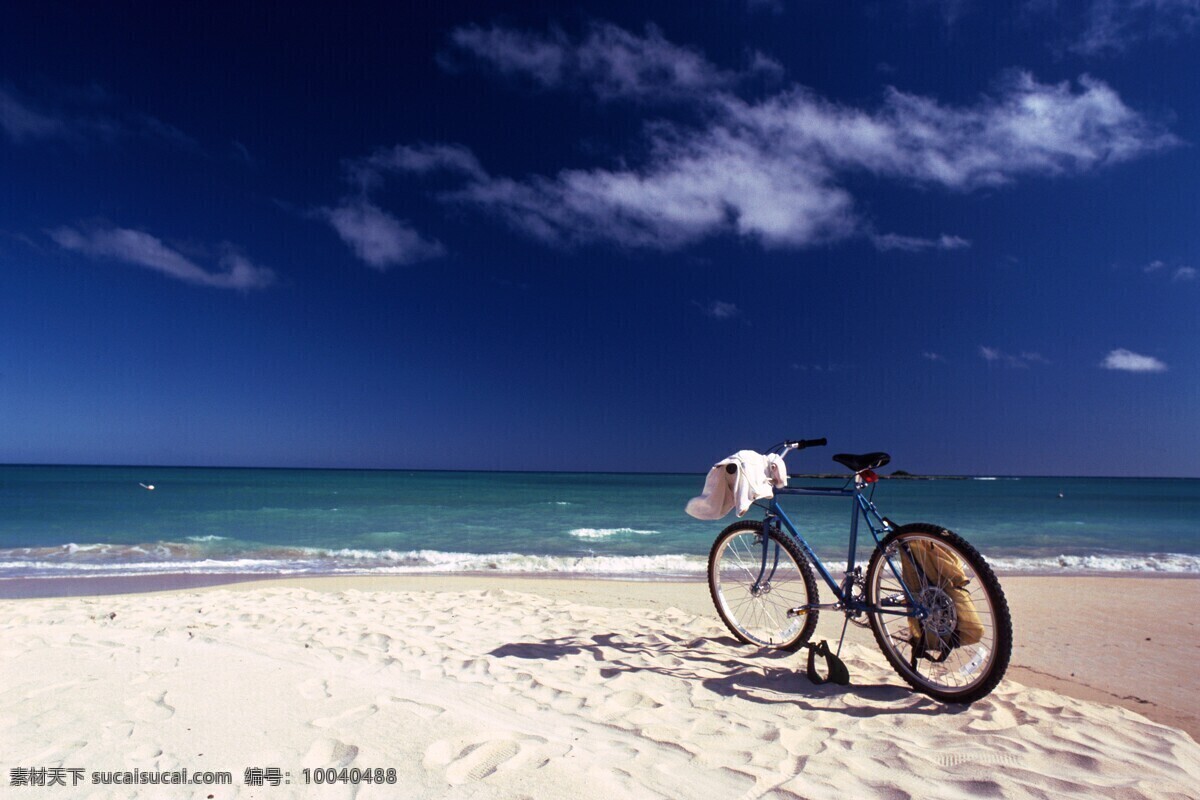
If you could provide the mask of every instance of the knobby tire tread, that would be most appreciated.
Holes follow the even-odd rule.
[[[887,567],[882,555],[892,543],[912,533],[922,534],[939,538],[956,550],[968,563],[986,590],[992,605],[996,635],[996,653],[988,675],[983,682],[966,692],[947,692],[933,688],[913,677],[897,662],[891,649],[885,642],[886,633],[876,614],[870,614],[870,623],[878,646],[898,674],[914,689],[944,702],[970,704],[988,695],[1003,678],[1011,658],[1012,636],[1011,615],[1002,589],[990,566],[978,551],[959,535],[941,526],[925,523],[915,523],[903,526],[888,534],[872,554],[867,573],[867,586],[876,586],[875,569]]]

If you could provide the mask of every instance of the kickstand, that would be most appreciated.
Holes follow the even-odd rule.
[[[813,684],[819,685],[831,682],[840,685],[848,685],[850,681],[848,668],[840,658],[840,653],[849,621],[848,616],[844,622],[836,653],[830,650],[828,643],[825,639],[815,645],[811,643],[805,645],[809,650],[807,665],[807,676]],[[815,661],[817,655],[823,656],[826,663],[826,677],[821,677],[817,671]]]
[[[850,679],[848,669],[838,656],[831,651],[826,640],[814,645],[810,643],[806,645],[809,650],[807,665],[807,676],[813,684],[818,685],[832,682],[844,686],[850,684]],[[815,661],[817,655],[823,656],[826,663],[826,677],[821,677],[817,671]]]

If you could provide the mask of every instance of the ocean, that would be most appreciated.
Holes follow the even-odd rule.
[[[737,517],[704,523],[686,516],[683,505],[702,488],[704,475],[446,472],[128,467],[1,466],[0,475],[0,578],[175,574],[521,573],[650,579],[703,577],[708,550],[716,534]],[[898,522],[937,522],[968,538],[1001,573],[1120,573],[1200,575],[1200,479],[998,477],[881,481],[874,498],[882,513]],[[785,508],[826,564],[845,563],[849,500],[814,497],[787,499]],[[841,485],[841,481],[797,478],[791,485]]]

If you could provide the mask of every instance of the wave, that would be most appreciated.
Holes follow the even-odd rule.
[[[569,535],[583,539],[602,539],[625,534],[648,535],[658,534],[660,531],[652,530],[642,530],[623,527],[622,528],[608,529],[581,528],[569,530]]]
[[[114,562],[4,558],[12,552],[0,552],[0,577],[60,577],[80,575],[109,577],[130,574],[349,574],[485,573],[560,574],[623,577],[650,576],[675,577],[702,577],[706,569],[706,558],[679,554],[638,556],[574,555],[533,555],[513,553],[485,554],[419,550],[414,551],[302,548],[292,548],[271,558],[245,557],[224,559],[158,560]]]
[[[223,554],[213,552],[211,544],[161,542],[137,545],[71,544],[54,547],[0,549],[0,578],[31,577],[100,576],[183,573],[288,575],[301,574],[505,573],[584,575],[615,577],[669,577],[702,578],[706,571],[706,557],[699,554],[610,555],[595,552],[563,554],[475,553],[426,550],[293,547],[258,548]],[[998,573],[1051,574],[1122,574],[1200,576],[1200,555],[1168,553],[1132,554],[1107,554],[1061,555],[1042,557],[989,557],[989,562]],[[615,533],[649,534],[654,532],[634,529],[610,529]],[[838,563],[836,556],[826,560],[831,567]]]
[[[1200,575],[1200,556],[1181,554],[1141,554],[1137,555],[1062,555],[1044,558],[988,558],[989,562],[997,572],[1066,573],[1129,573],[1184,574]]]

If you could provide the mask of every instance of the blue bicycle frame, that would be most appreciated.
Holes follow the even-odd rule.
[[[799,544],[837,599],[834,604],[812,604],[793,609],[792,613],[809,610],[828,609],[854,614],[866,612],[881,613],[924,619],[928,614],[927,610],[913,597],[895,565],[886,553],[882,554],[905,595],[907,603],[901,604],[894,602],[876,606],[854,597],[853,586],[857,572],[856,561],[857,542],[860,517],[865,521],[873,537],[876,548],[880,547],[881,536],[896,528],[895,524],[881,515],[871,500],[864,496],[859,479],[856,474],[854,487],[800,487],[776,489],[764,520],[764,532],[780,529],[780,522],[786,528],[793,541]],[[846,576],[839,586],[808,543],[800,534],[780,505],[777,497],[781,496],[798,496],[850,497],[854,500],[851,517]],[[767,562],[768,548],[764,539],[761,571],[754,587],[771,580],[778,565],[778,548],[769,568]]]

